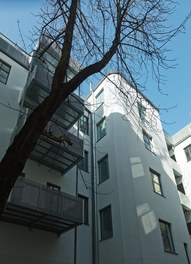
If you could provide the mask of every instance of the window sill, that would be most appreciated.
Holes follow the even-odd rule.
[[[103,136],[99,138],[96,142],[97,143],[104,137],[107,135],[105,133]]]
[[[109,177],[105,179],[104,180],[99,182],[98,185],[102,184],[103,183],[109,179],[111,177]]]
[[[145,145],[145,149],[146,149],[150,152],[156,156],[157,156],[155,152],[147,147]]]
[[[107,240],[113,238],[113,235],[110,236],[106,238],[100,239],[99,242],[102,242]]]
[[[158,193],[154,191],[153,192],[161,197],[165,198],[167,197],[162,194]]]
[[[81,168],[78,167],[78,169],[84,172],[89,173],[89,170],[88,170]]]
[[[166,253],[168,253],[174,255],[178,255],[178,253],[177,252],[173,252],[165,250],[163,251]]]

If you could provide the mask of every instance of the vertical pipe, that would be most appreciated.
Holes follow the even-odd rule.
[[[91,176],[92,188],[91,186],[92,192],[92,264],[96,264],[97,263],[96,252],[96,219],[95,208],[96,210],[95,203],[95,184],[94,175],[95,177],[94,170],[94,158],[93,141],[93,122],[92,113],[90,113],[90,125],[91,123],[90,132],[90,137],[91,155]]]
[[[74,264],[77,264],[77,227],[75,227],[74,232]],[[76,164],[76,183],[75,192],[75,196],[78,197],[78,178],[79,174],[78,167]],[[77,126],[77,137],[79,137],[79,121],[78,119]],[[80,97],[80,86],[79,89],[79,94],[78,94]]]
[[[95,178],[95,171],[94,166],[95,168],[94,155],[94,123],[93,112],[94,111],[90,112],[90,140],[91,158],[91,179],[92,187],[91,185],[92,193],[92,264],[97,264],[98,262],[98,256],[97,237],[97,223],[96,204],[96,192],[95,183],[96,185]],[[93,91],[90,82],[90,91],[92,92],[93,104],[94,105]]]

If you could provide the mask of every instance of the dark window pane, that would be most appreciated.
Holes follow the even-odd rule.
[[[7,82],[10,71],[11,67],[2,61],[0,61],[0,82],[4,83],[5,85]]]
[[[145,119],[146,115],[146,108],[145,107],[140,104],[142,103],[138,103],[138,108],[139,116],[143,121]]]
[[[109,169],[108,160],[108,156],[105,156],[105,157],[101,159],[98,163],[99,180],[99,183],[101,183],[107,179],[109,178]]]
[[[162,192],[162,188],[160,178],[160,174],[159,174],[156,172],[150,169],[151,176],[152,178],[153,188],[154,192],[155,192],[161,195],[163,194]]]
[[[148,134],[143,131],[143,138],[145,147],[151,151],[152,151],[152,139]]]
[[[78,168],[87,172],[88,172],[88,161],[89,163],[88,159],[89,161],[88,155],[89,157],[88,151],[84,151],[84,156],[82,160],[78,163]]]
[[[82,198],[83,208],[83,224],[88,225],[88,220],[89,222],[88,217],[88,198],[84,196],[79,194],[78,196],[81,200]]]
[[[51,189],[55,190],[60,191],[60,186],[54,184],[49,182],[47,182],[47,187],[49,187]]]
[[[113,236],[112,223],[111,206],[109,206],[105,208],[100,211],[100,217],[101,233],[101,238],[102,240],[105,239],[109,238]]]
[[[84,115],[80,118],[79,123],[79,127],[80,131],[81,131],[86,134],[89,135],[89,117],[88,117]]]
[[[97,125],[97,140],[101,139],[102,137],[106,135],[106,123],[105,118],[101,120]]]
[[[190,161],[191,159],[191,145],[187,146],[184,150],[187,158],[187,161]]]
[[[160,224],[161,235],[163,242],[164,250],[168,252],[174,253],[175,251],[173,242],[172,237],[170,226],[170,224],[166,222],[164,222],[160,220],[159,222]]]

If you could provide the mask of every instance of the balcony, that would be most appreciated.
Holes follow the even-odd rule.
[[[56,233],[59,235],[81,224],[82,224],[82,217],[83,207],[82,200],[73,196],[64,193],[60,191],[55,190],[25,178],[19,177],[14,186],[10,195],[4,211],[0,217],[0,221],[5,221],[29,227],[30,230],[34,228],[52,232]]]
[[[169,158],[172,169],[176,172],[176,175],[180,175],[181,177],[182,173],[181,169],[178,163],[171,158]]]
[[[27,69],[29,68],[29,55],[18,46],[14,43],[11,41],[6,37],[0,33],[0,51],[12,58],[12,59],[16,61],[21,65]]]
[[[38,63],[37,62],[33,70],[30,74],[26,90],[24,97],[23,105],[28,108],[33,109],[43,101],[49,94],[51,89],[52,79],[52,75],[49,73],[47,71],[43,66]],[[76,123],[81,116],[84,112],[84,104],[82,99],[75,94],[73,92],[61,105],[53,116],[51,120],[63,127],[63,128],[68,129],[75,123]]]
[[[188,211],[191,210],[191,204],[190,200],[188,196],[179,191],[178,192],[180,200],[181,203],[184,209]]]
[[[51,122],[49,122],[48,126],[39,139],[37,143],[30,156],[30,160],[31,159],[37,162],[50,168],[58,171],[62,173],[66,173],[69,170],[80,161],[83,157],[83,141],[69,132],[57,126]]]

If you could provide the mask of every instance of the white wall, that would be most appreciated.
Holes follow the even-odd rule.
[[[25,85],[28,73],[28,70],[27,70],[16,62],[1,52],[0,53],[0,59],[1,59],[11,66],[11,68],[7,84],[0,83],[0,125],[1,123],[0,132],[0,138],[4,138],[1,142],[0,155],[0,159],[2,158],[9,144],[10,138],[14,128],[15,128],[17,121],[19,113],[20,108],[19,103],[20,96],[23,89]]]
[[[74,230],[63,233],[59,238],[56,234],[35,229],[35,228],[30,231],[28,227],[21,226],[14,224],[0,222],[0,258],[2,264],[34,264],[32,263],[41,264],[49,263],[48,264],[74,264]],[[51,170],[47,167],[38,165],[35,161],[28,160],[23,172],[25,173],[25,177],[45,185],[49,182],[61,186],[61,191],[74,195],[75,195],[75,186],[76,181],[75,174],[75,168],[66,174],[62,175],[54,170]],[[92,242],[91,219],[91,190],[86,190],[79,176],[79,193],[89,197],[89,225],[82,225],[77,228],[77,264],[83,263],[87,264],[91,263],[92,257],[91,240]],[[86,174],[86,179],[91,179]]]
[[[188,125],[173,136],[173,140],[175,145],[175,148],[174,153],[178,164],[180,165],[182,173],[182,180],[185,190],[186,196],[187,194],[191,201],[191,161],[187,162],[186,154],[185,153],[184,148],[191,144],[191,124],[188,124]]]
[[[188,243],[190,251],[190,242],[184,217],[177,191],[174,176],[169,162],[169,158],[164,136],[158,113],[140,94],[139,97],[147,107],[148,120],[153,123],[142,124],[138,118],[138,111],[136,103],[137,95],[132,88],[124,84],[124,79],[120,83],[117,75],[108,75],[128,96],[121,103],[121,97],[118,93],[116,87],[106,79],[99,85],[94,92],[95,97],[104,87],[104,104],[95,111],[95,125],[104,115],[106,118],[106,125],[107,135],[96,143],[96,161],[108,153],[109,163],[110,178],[98,185],[97,190],[98,211],[111,203],[112,210],[113,237],[99,242],[99,248],[100,264],[115,263],[121,264],[130,263],[143,263],[147,264],[162,263],[187,263],[183,245],[184,242]],[[159,218],[172,224],[172,230],[175,249],[177,254],[170,254],[164,252],[159,226]],[[164,197],[154,193],[149,168],[151,168],[160,173],[164,195]],[[153,139],[154,146],[153,153],[143,147],[142,128],[147,131]],[[95,100],[90,96],[87,101],[95,104]],[[130,105],[133,100],[134,104]]]

